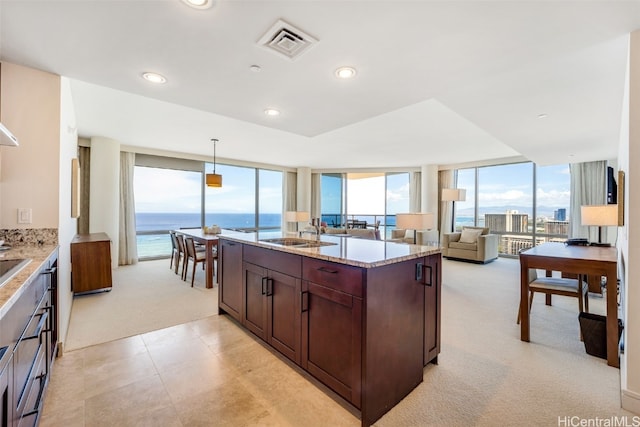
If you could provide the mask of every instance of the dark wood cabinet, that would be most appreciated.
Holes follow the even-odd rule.
[[[424,364],[437,361],[440,345],[441,253],[365,267],[361,267],[227,240],[223,237],[220,242],[222,278],[219,291],[220,311],[238,317],[243,326],[299,365],[361,412],[363,426],[371,425],[401,400],[422,381]],[[229,244],[240,246],[233,249],[223,249]],[[238,257],[244,261],[238,266]]]
[[[242,299],[243,277],[243,244],[226,240],[220,240],[218,244],[218,282],[219,286],[218,293],[218,299],[219,313],[226,313],[237,320],[238,322],[242,322]]]
[[[425,324],[424,329],[424,358],[423,362],[425,366],[430,362],[437,363],[437,357],[440,352],[441,325],[440,321],[441,315],[441,289],[442,259],[440,255],[434,255],[425,258],[424,264],[425,268],[423,281],[424,285]]]
[[[10,426],[37,425],[43,406],[44,396],[57,346],[57,249],[24,284],[18,298],[4,313],[0,322],[0,414],[0,426]]]
[[[301,358],[301,308],[300,304],[301,286],[301,279],[290,274],[300,275],[301,257],[295,255],[280,253],[273,254],[273,260],[266,265],[285,270],[289,275],[254,263],[265,262],[273,251],[252,247],[246,247],[244,253],[243,312],[242,324],[249,330],[267,342],[284,355],[299,365]]]
[[[71,242],[71,285],[73,293],[84,293],[100,291],[111,291],[112,283],[111,254],[111,241],[106,233],[94,233],[86,234],[76,235]]]

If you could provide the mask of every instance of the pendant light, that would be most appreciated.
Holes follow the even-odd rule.
[[[222,187],[222,175],[216,174],[216,144],[219,140],[214,138],[210,140],[214,142],[214,151],[213,174],[206,174],[206,185],[209,187]]]

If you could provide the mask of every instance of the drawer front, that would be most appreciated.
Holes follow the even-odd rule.
[[[250,245],[244,245],[244,260],[253,264],[265,267],[271,270],[277,271],[297,278],[301,278],[301,271],[302,265],[301,260],[302,256],[282,252],[275,250],[261,248]]]
[[[18,422],[18,426],[34,426],[41,410],[43,399],[42,401],[46,377],[46,360],[44,348],[43,346],[38,353],[32,371],[25,388],[25,393],[23,399],[18,407],[18,413],[20,416]]]
[[[356,267],[309,258],[304,257],[303,260],[303,279],[343,292],[359,297],[363,297],[363,269]]]

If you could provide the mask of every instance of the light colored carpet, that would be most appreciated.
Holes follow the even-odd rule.
[[[194,286],[190,287],[190,274],[187,282],[182,281],[169,267],[169,259],[165,260],[146,261],[130,266],[122,266],[113,271],[113,286],[111,291],[84,295],[74,297],[69,328],[64,351],[68,351],[160,329],[217,314],[217,284],[211,289],[206,289],[204,271],[198,265]]]

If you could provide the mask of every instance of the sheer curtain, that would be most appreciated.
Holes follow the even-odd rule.
[[[607,170],[606,161],[596,161],[576,164],[570,164],[571,183],[570,200],[570,229],[569,238],[576,238],[584,237],[592,241],[598,241],[598,231],[597,227],[581,226],[581,211],[580,207],[583,205],[599,205],[606,204],[606,172]],[[607,242],[607,227],[603,227],[603,241]]]
[[[133,184],[135,160],[135,153],[121,152],[120,157],[120,196],[119,219],[119,265],[135,264],[138,262],[135,211]]]
[[[90,147],[79,146],[78,149],[78,156],[80,168],[80,215],[77,222],[77,234],[88,234],[90,229],[89,227],[90,207]]]
[[[441,201],[439,205],[440,209],[439,221],[440,225],[440,241],[443,242],[443,234],[451,232],[453,224],[452,222],[453,212],[453,203],[449,201]],[[455,188],[455,176],[453,170],[443,170],[438,172],[438,190],[439,200],[442,200],[442,188]]]
[[[417,213],[421,212],[421,172],[412,172],[410,175],[410,180],[409,201],[410,203],[409,208],[409,212],[413,213]]]
[[[297,174],[294,172],[285,172],[284,179],[284,186],[283,211],[295,211],[297,203]],[[283,217],[283,222],[282,229],[291,232],[296,232],[296,223],[284,222],[284,214]]]
[[[321,174],[317,173],[313,173],[311,176],[311,210],[310,214],[312,218],[321,218]]]

